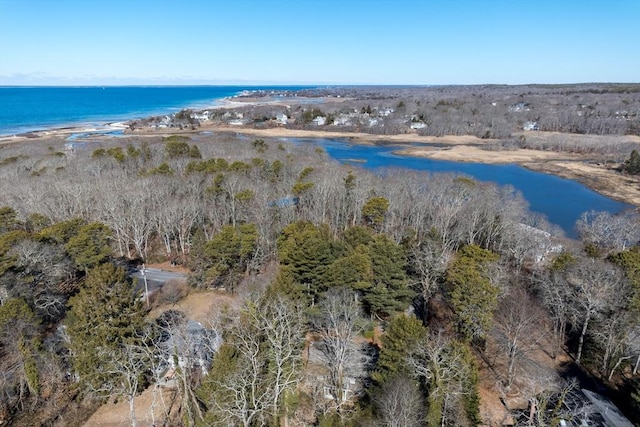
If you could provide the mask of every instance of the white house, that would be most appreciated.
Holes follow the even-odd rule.
[[[164,128],[169,127],[172,123],[173,120],[171,116],[164,116],[156,126],[156,128]]]
[[[346,126],[351,125],[351,123],[348,116],[341,115],[337,117],[334,120],[333,124],[337,126]]]
[[[319,392],[324,399],[334,401],[336,405],[341,405],[347,402],[352,402],[359,396],[363,394],[365,385],[363,380],[366,376],[367,358],[365,350],[365,344],[356,342],[350,342],[347,347],[346,351],[356,354],[361,357],[355,358],[344,367],[340,389],[335,389],[335,381],[331,376],[331,361],[329,356],[322,351],[323,345],[321,341],[315,341],[310,343],[308,350],[308,375],[305,382],[308,387],[316,392]]]
[[[519,230],[518,236],[521,240],[522,245],[519,247],[520,251],[519,256],[523,258],[528,258],[536,264],[545,262],[550,254],[559,254],[564,250],[564,246],[556,242],[552,239],[552,235],[548,232],[522,223],[516,224]]]
[[[210,112],[208,111],[204,111],[200,113],[192,113],[190,117],[196,120],[202,121],[206,121],[210,120]]]
[[[279,124],[285,125],[287,124],[289,119],[287,115],[284,113],[280,113],[276,115],[276,122]]]
[[[315,125],[320,126],[321,126],[325,125],[326,121],[326,117],[320,116],[316,116],[312,121]]]

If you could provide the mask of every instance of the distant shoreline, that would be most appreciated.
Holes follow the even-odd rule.
[[[123,137],[146,137],[176,134],[198,134],[205,132],[233,133],[254,136],[260,138],[312,138],[345,139],[356,144],[373,145],[382,144],[397,145],[398,149],[393,153],[403,156],[460,162],[495,164],[516,164],[534,171],[552,174],[564,178],[576,181],[605,196],[640,208],[640,179],[622,174],[615,170],[616,165],[604,165],[599,163],[597,156],[573,153],[527,149],[491,150],[483,148],[496,141],[469,135],[423,136],[416,134],[378,135],[374,134],[351,132],[337,132],[321,130],[300,130],[277,127],[258,129],[245,126],[238,126],[204,123],[194,130],[182,130],[175,128],[156,129],[146,128],[129,131],[129,124],[133,120],[107,123],[101,126],[83,127],[68,126],[41,130],[18,135],[0,136],[0,145],[68,138],[71,134],[95,132],[96,134],[105,133],[104,138],[112,137],[109,132],[123,130]],[[224,97],[208,109],[230,109],[260,105],[279,105],[293,99],[262,99],[246,98],[240,101],[233,97]],[[640,137],[626,135],[626,140],[640,145]],[[536,136],[555,135],[559,134],[550,132],[537,132]],[[572,134],[561,134],[569,138]]]
[[[169,116],[184,109],[199,110],[226,107],[231,108],[235,98],[249,96],[253,94],[284,93],[315,88],[315,86],[223,85],[63,85],[23,86],[5,85],[0,87],[3,109],[0,113],[0,138],[19,136],[35,133],[49,132],[62,128],[94,128],[101,129],[106,125],[113,122],[123,122],[155,116]]]

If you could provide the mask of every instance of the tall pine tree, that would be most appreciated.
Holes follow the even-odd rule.
[[[101,395],[109,395],[116,386],[112,383],[118,379],[112,373],[125,346],[140,344],[145,328],[145,312],[143,303],[134,289],[134,284],[125,276],[125,271],[110,264],[103,264],[89,271],[84,287],[69,302],[70,309],[65,324],[69,339],[69,348],[74,371],[84,390],[92,394]]]
[[[456,316],[456,326],[463,340],[470,342],[475,341],[482,344],[492,325],[493,319],[493,313],[497,306],[499,290],[490,280],[488,266],[499,259],[497,254],[476,245],[468,245],[460,250],[457,257],[450,265],[447,271],[448,296]]]
[[[409,281],[405,269],[407,261],[403,248],[384,235],[378,235],[373,238],[369,245],[369,254],[372,262],[373,276],[372,288],[365,294],[365,302],[370,313],[383,316],[387,316],[407,309],[414,293],[409,287]]]
[[[624,163],[622,167],[624,171],[630,174],[635,175],[640,174],[640,155],[637,150],[633,150],[628,159]]]
[[[291,224],[284,228],[278,239],[278,253],[281,264],[287,267],[296,282],[304,286],[311,301],[315,301],[318,294],[326,290],[326,275],[329,267],[342,251],[340,245],[332,239],[330,229],[326,225],[316,226],[309,222],[300,221]]]
[[[417,346],[422,345],[428,336],[428,331],[419,319],[413,316],[408,316],[404,314],[400,314],[391,319],[381,340],[381,348],[376,369],[371,376],[375,385],[380,386],[384,383],[391,380],[396,377],[410,377],[414,374],[406,361],[407,357]]]

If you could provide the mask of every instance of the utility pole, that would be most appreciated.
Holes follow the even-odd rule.
[[[146,275],[146,271],[145,264],[142,264],[142,268],[141,273],[144,281],[145,291],[145,299],[147,306],[148,309],[150,305],[149,301],[148,286],[148,284]]]

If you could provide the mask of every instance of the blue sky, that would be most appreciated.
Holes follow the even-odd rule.
[[[68,84],[72,85],[143,84],[483,84],[610,82],[640,82],[640,0],[260,0],[0,0],[0,85]]]

